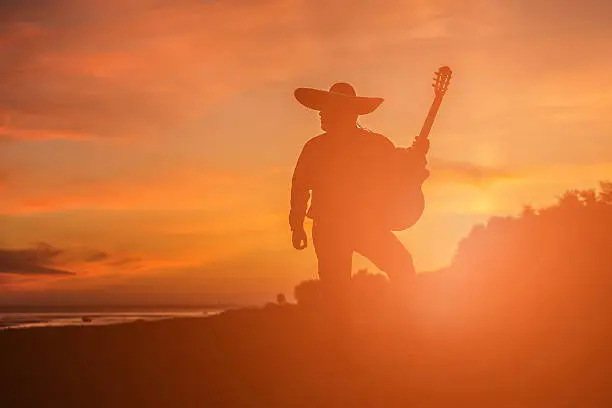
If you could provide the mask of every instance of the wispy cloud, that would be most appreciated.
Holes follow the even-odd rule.
[[[45,244],[40,244],[34,248],[22,249],[0,249],[0,273],[16,274],[21,275],[71,275],[75,273],[69,271],[48,266],[56,263],[56,258],[62,255],[62,251]]]
[[[0,47],[10,62],[0,69],[0,110],[10,112],[12,127],[3,131],[12,138],[84,137],[134,137],[162,133],[179,122],[199,115],[210,104],[262,84],[295,78],[334,62],[350,51],[354,53],[412,38],[445,34],[438,22],[432,32],[432,20],[439,21],[439,12],[416,1],[393,1],[381,9],[376,1],[363,2],[357,7],[350,1],[325,2],[326,13],[320,13],[321,1],[290,1],[278,0],[209,2],[185,0],[165,4],[154,1],[125,2],[92,0],[81,2],[63,0],[53,3],[39,2],[35,11],[30,4],[12,2],[3,8],[5,24]],[[446,8],[454,2],[444,1]]]
[[[112,267],[118,267],[139,262],[140,258],[130,257],[113,256],[107,252],[93,249],[84,246],[64,248],[60,249],[44,242],[40,242],[29,248],[9,249],[0,249],[0,274],[19,275],[63,276],[76,275],[75,269],[83,265],[100,264],[105,264]]]
[[[11,214],[62,211],[75,209],[128,210],[215,210],[249,204],[261,199],[272,189],[278,189],[283,184],[268,184],[273,174],[267,170],[255,170],[248,174],[243,171],[212,171],[204,165],[194,166],[177,163],[175,168],[171,164],[160,163],[156,169],[152,168],[150,172],[143,172],[136,166],[125,169],[123,177],[114,177],[115,170],[110,163],[102,178],[97,170],[84,168],[80,174],[67,173],[64,177],[57,176],[63,172],[52,166],[49,171],[56,174],[55,178],[48,172],[38,170],[34,172],[24,169],[18,174],[14,174],[10,186],[6,187],[3,199],[0,203],[0,213]],[[253,186],[257,186],[256,191],[252,190]]]
[[[479,165],[474,163],[443,160],[432,160],[430,164],[430,169],[432,176],[432,182],[438,184],[467,184],[479,187],[488,186],[500,181],[516,180],[521,177],[519,172],[508,169]]]

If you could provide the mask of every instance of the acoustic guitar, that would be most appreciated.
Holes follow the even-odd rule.
[[[422,188],[424,182],[429,176],[425,155],[419,150],[427,140],[443,98],[448,88],[452,73],[451,69],[447,66],[442,66],[433,76],[434,99],[419,134],[415,139],[411,148],[398,148],[396,160],[392,163],[393,167],[391,182],[392,199],[388,203],[386,218],[392,231],[401,231],[412,227],[422,216],[425,206],[425,200]]]

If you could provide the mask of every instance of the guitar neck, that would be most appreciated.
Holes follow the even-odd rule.
[[[425,121],[419,134],[418,138],[423,139],[428,137],[432,127],[438,111],[442,101],[443,95],[439,94],[435,96]]]

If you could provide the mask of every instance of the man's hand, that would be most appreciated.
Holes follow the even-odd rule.
[[[294,229],[292,233],[292,243],[294,248],[298,250],[302,250],[307,247],[307,242],[308,240],[306,232],[304,228],[303,227],[299,227],[295,229]]]
[[[411,150],[416,151],[417,151],[423,154],[427,154],[429,152],[430,146],[430,142],[428,138],[422,138],[418,136],[417,136],[413,142],[413,143],[410,148]]]

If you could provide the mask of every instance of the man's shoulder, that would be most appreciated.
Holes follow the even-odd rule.
[[[327,133],[325,132],[311,138],[307,141],[307,144],[313,144],[320,143],[320,142],[322,139]]]
[[[327,133],[323,133],[309,139],[304,145],[304,149],[309,148],[313,148],[313,147],[318,145],[324,140],[323,137]]]

